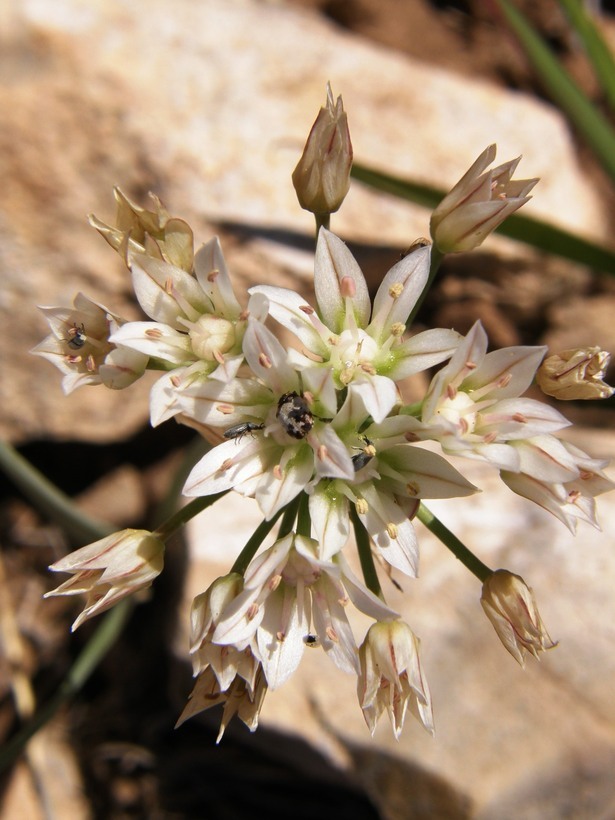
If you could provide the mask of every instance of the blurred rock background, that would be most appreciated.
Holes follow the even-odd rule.
[[[192,435],[170,421],[154,434],[148,427],[148,379],[121,393],[86,388],[64,398],[56,370],[27,353],[47,332],[35,305],[68,304],[79,289],[123,316],[139,317],[126,270],[86,220],[88,212],[110,221],[114,184],[141,202],[151,190],[194,228],[197,244],[218,233],[238,290],[265,281],[310,292],[313,222],[297,205],[289,178],[329,82],[344,96],[357,162],[447,189],[490,142],[497,142],[499,162],[524,154],[517,176],[542,178],[525,212],[608,243],[613,231],[613,192],[556,109],[546,101],[489,3],[469,2],[194,0],[132,2],[12,0],[0,10],[0,172],[3,185],[0,213],[1,328],[0,435],[13,443],[88,512],[124,527],[150,522]],[[420,637],[436,713],[435,740],[409,721],[398,744],[383,721],[372,741],[363,723],[351,680],[342,677],[318,650],[308,652],[295,679],[267,698],[256,736],[234,726],[216,749],[217,713],[172,730],[191,684],[187,658],[187,616],[190,599],[227,568],[259,519],[252,504],[230,497],[196,519],[149,602],[137,611],[125,636],[70,710],[41,735],[28,760],[3,780],[1,817],[240,818],[262,811],[274,817],[494,818],[615,817],[614,580],[615,502],[607,495],[599,500],[603,533],[582,526],[576,540],[553,518],[512,494],[479,465],[469,477],[486,491],[474,500],[430,505],[487,563],[517,571],[534,587],[545,623],[560,646],[522,672],[503,650],[478,605],[479,584],[423,530],[421,579],[386,591]],[[546,343],[557,349],[595,343],[615,352],[615,282],[595,272],[493,237],[476,253],[447,260],[419,319],[427,325],[452,326],[464,333],[480,317],[494,345]],[[39,600],[52,583],[44,567],[69,548],[63,538],[2,479],[3,609],[0,733],[15,729],[15,667],[33,681],[43,703],[92,629],[69,639],[70,602]],[[428,231],[428,212],[355,184],[331,227],[349,243],[374,287],[406,246]],[[596,456],[614,457],[613,410],[609,401],[598,407],[564,407],[576,424],[574,442]],[[591,95],[591,79],[554,3],[522,3]],[[214,537],[231,518],[238,523],[232,534]],[[601,17],[606,36],[613,36],[612,18]]]

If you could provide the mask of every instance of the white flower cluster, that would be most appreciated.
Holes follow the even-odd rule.
[[[316,247],[314,278],[316,305],[312,306],[297,292],[273,286],[253,286],[244,305],[235,295],[217,238],[193,254],[191,229],[183,221],[169,217],[156,199],[152,211],[139,208],[118,191],[117,227],[110,227],[92,217],[92,223],[127,262],[137,299],[149,320],[125,323],[80,295],[73,309],[44,308],[53,334],[34,351],[54,361],[65,374],[65,390],[96,382],[122,389],[148,369],[164,371],[151,391],[151,423],[155,426],[171,418],[195,428],[215,444],[193,468],[183,489],[187,497],[204,498],[231,490],[257,500],[266,523],[281,521],[276,542],[259,552],[262,540],[193,603],[191,650],[197,684],[180,721],[218,703],[224,704],[221,734],[233,713],[254,729],[266,691],[282,685],[297,668],[306,645],[319,645],[340,669],[357,675],[360,707],[372,732],[381,713],[386,709],[398,737],[408,708],[430,732],[433,728],[429,691],[420,666],[417,637],[384,602],[375,572],[363,582],[352,573],[346,554],[353,529],[364,569],[373,551],[392,568],[414,578],[418,573],[419,551],[413,521],[423,500],[467,496],[478,490],[444,457],[420,445],[436,441],[444,454],[483,460],[498,470],[509,488],[548,509],[574,531],[578,518],[596,526],[595,496],[614,487],[601,469],[606,465],[553,436],[569,423],[555,408],[522,395],[533,381],[546,348],[519,346],[487,353],[488,339],[479,321],[464,338],[453,330],[435,329],[407,336],[407,322],[429,282],[432,246],[420,242],[384,276],[372,304],[364,276],[344,242],[321,226]],[[80,550],[51,567],[75,575],[50,594],[87,593],[88,605],[76,624],[150,583],[161,570],[165,531],[154,532],[126,531]],[[487,613],[498,612],[497,626],[517,659],[552,646],[535,609],[522,604],[532,596],[519,579],[505,590],[506,606],[497,603],[501,576],[482,594]],[[441,365],[421,402],[406,404],[399,383],[408,376]],[[349,602],[375,621],[358,647],[346,611]],[[454,211],[465,198],[456,187],[454,203],[446,211],[449,239],[456,232]],[[265,322],[271,320],[294,335],[295,345],[285,347]],[[472,197],[486,186],[490,198],[493,187],[481,161],[473,174],[481,179]],[[512,165],[498,175],[505,196]],[[523,611],[533,613],[530,627],[518,628]],[[472,233],[466,216],[462,221],[464,240]],[[525,635],[521,650],[513,644],[516,633]],[[525,195],[528,186],[516,187],[509,196]]]

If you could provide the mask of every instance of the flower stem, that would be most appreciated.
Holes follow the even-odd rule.
[[[309,511],[309,498],[306,492],[301,492],[300,497],[297,519],[297,534],[299,534],[307,537],[311,537],[311,519]]]
[[[441,263],[444,256],[436,247],[435,245],[432,245],[430,270],[427,282],[413,309],[410,314],[407,321],[407,326],[411,325],[421,307],[428,292],[432,285]]]
[[[423,503],[421,503],[417,513],[417,518],[467,567],[479,580],[484,581],[493,571],[476,557],[441,521],[435,517]]]
[[[232,567],[230,573],[244,574],[250,562],[282,513],[280,509],[271,519],[262,521],[245,545]]]
[[[367,588],[380,598],[384,600],[384,598],[373,559],[370,542],[369,535],[360,520],[353,506],[350,504],[350,516],[353,527],[364,580]]]
[[[203,510],[210,506],[226,494],[230,490],[225,491],[207,496],[196,498],[183,507],[154,530],[152,534],[165,541],[190,520]]]
[[[294,528],[301,497],[298,496],[284,508],[284,514],[278,533],[278,539],[285,537]]]
[[[38,511],[46,515],[61,526],[73,545],[101,538],[111,533],[114,528],[104,522],[94,520],[80,511],[68,496],[60,490],[8,443],[0,441],[0,467],[5,473],[36,507]]]
[[[324,214],[314,214],[316,225],[316,239],[317,241],[320,228],[323,227],[328,230],[330,227],[330,216],[329,212]]]

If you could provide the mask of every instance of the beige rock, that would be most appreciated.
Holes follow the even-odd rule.
[[[324,99],[326,80],[345,97],[357,159],[370,165],[447,188],[489,142],[497,141],[502,161],[523,152],[522,175],[543,177],[528,211],[586,233],[600,234],[604,224],[598,203],[577,162],[565,124],[552,107],[489,84],[438,70],[347,35],[312,14],[254,0],[177,0],[171,13],[165,0],[131,3],[62,0],[11,5],[4,22],[0,98],[3,114],[0,155],[3,190],[0,217],[2,291],[0,353],[5,370],[0,385],[0,434],[15,440],[43,436],[112,440],[127,435],[146,419],[147,383],[140,382],[124,395],[87,387],[67,402],[61,395],[57,374],[43,360],[33,360],[27,352],[45,332],[33,304],[66,304],[79,288],[120,314],[133,315],[127,272],[98,236],[85,224],[86,212],[111,217],[111,187],[119,183],[133,196],[142,197],[152,188],[175,214],[187,216],[201,242],[210,237],[213,223],[231,222],[252,225],[256,236],[277,227],[291,233],[282,237],[290,242],[312,235],[312,222],[296,203],[289,178],[311,122]],[[354,184],[333,228],[354,240],[404,246],[427,229],[428,213]],[[263,275],[270,279],[283,271],[309,272],[311,259],[283,254],[275,264],[270,243]]]

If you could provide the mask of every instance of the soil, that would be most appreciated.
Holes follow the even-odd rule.
[[[152,600],[136,610],[120,640],[62,716],[62,730],[75,756],[92,817],[119,820],[126,818],[241,818],[261,815],[273,818],[351,817],[357,820],[381,816],[357,781],[335,770],[304,742],[260,728],[254,736],[232,723],[219,747],[215,745],[219,715],[207,712],[176,731],[172,730],[190,684],[190,672],[171,653],[169,613],[174,611],[184,569],[178,557],[156,585]],[[513,40],[501,34],[495,2],[427,0],[288,0],[289,4],[312,8],[341,26],[388,47],[463,74],[480,75],[504,85],[543,94]],[[3,547],[1,570],[11,580],[5,601],[11,601],[22,636],[22,666],[33,685],[38,703],[45,703],[65,676],[67,669],[96,626],[87,625],[72,638],[68,628],[75,609],[64,599],[41,602],[40,595],[49,585],[47,566],[67,544],[67,536],[36,513],[8,481],[0,477],[0,524]],[[161,497],[160,474],[179,457],[189,438],[189,430],[166,424],[166,432],[145,430],[133,439],[113,447],[31,442],[21,451],[68,494],[76,498],[106,474],[129,463],[143,476],[145,490],[140,512],[129,525],[151,527],[152,515]],[[458,325],[485,304],[475,296],[488,285],[497,291],[502,277],[511,275],[486,257],[470,278],[460,260],[446,266],[435,296],[426,305],[426,317],[443,326]],[[556,2],[525,0],[522,5],[589,93],[599,99],[581,55],[568,34]],[[549,326],[545,306],[530,316],[494,299],[491,303],[493,332],[526,343],[535,343]],[[6,658],[1,670],[0,735],[7,739],[19,726],[12,694],[13,672]],[[601,284],[584,274],[569,273],[569,286],[588,296],[612,289],[612,284]],[[592,162],[592,172],[607,204],[612,203],[612,191]],[[8,787],[10,770],[0,785]]]

